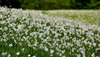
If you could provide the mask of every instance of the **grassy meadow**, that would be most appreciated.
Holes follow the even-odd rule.
[[[99,25],[100,27],[100,10],[52,10],[48,11],[42,11],[43,14],[49,14],[47,15],[52,16],[56,17],[54,16],[61,17],[73,20],[80,22],[94,25],[95,23],[95,25]]]
[[[100,21],[100,10],[58,10],[44,11],[28,10],[16,9],[12,8],[0,7],[0,57],[100,57]]]

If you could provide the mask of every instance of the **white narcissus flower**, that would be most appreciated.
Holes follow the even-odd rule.
[[[64,55],[63,57],[65,57]]]
[[[48,48],[46,47],[43,49],[46,51],[48,51]]]
[[[32,56],[30,55],[29,53],[28,57]]]
[[[4,42],[8,41],[6,40],[8,39],[4,39]]]
[[[6,27],[4,27],[5,32],[8,28]]]
[[[62,53],[58,54],[61,56],[62,56]]]
[[[23,25],[18,25],[18,29],[21,30],[23,29],[25,25],[21,24]]]
[[[17,52],[16,55],[19,55],[20,53],[21,52]]]
[[[91,56],[94,57],[95,57],[95,53],[92,53]]]
[[[97,45],[100,47],[100,44]]]
[[[79,54],[77,54],[77,57],[81,57],[81,55]]]
[[[0,21],[0,24],[2,24],[6,23],[6,21]]]
[[[93,43],[94,48],[96,45],[96,43]]]
[[[11,57],[11,55],[9,53],[7,57]]]
[[[22,48],[22,52],[23,51],[26,49]]]
[[[37,56],[33,56],[31,57],[35,57]]]
[[[10,44],[8,45],[11,47],[14,45]]]
[[[63,50],[62,53],[65,53],[65,50]]]
[[[5,55],[7,55],[7,52],[2,52],[3,57]]]
[[[50,53],[54,53],[54,50],[50,50]]]

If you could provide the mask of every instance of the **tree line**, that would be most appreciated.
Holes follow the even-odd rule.
[[[30,9],[43,10],[57,9],[100,9],[100,0],[0,0],[0,6],[5,6],[13,8],[19,8],[26,9]]]

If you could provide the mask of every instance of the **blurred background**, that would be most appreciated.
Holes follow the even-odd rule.
[[[0,0],[0,6],[6,6],[10,8],[16,8],[29,9],[42,10],[49,10],[62,9],[100,9],[100,0]]]

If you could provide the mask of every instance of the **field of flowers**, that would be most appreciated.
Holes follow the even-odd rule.
[[[89,23],[93,25],[93,24],[98,25],[100,26],[100,10],[51,10],[49,11],[42,11],[43,14],[48,14],[50,16],[54,16],[55,17],[56,16],[65,18],[77,21],[85,23],[89,24],[87,23]]]
[[[12,8],[12,9],[4,7],[0,7],[0,57],[100,57],[100,26],[95,25],[85,24],[81,22],[76,21],[67,19],[68,18],[56,17],[50,16],[42,14],[41,11],[28,10],[16,9]]]

